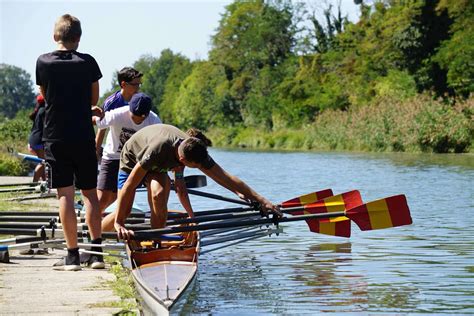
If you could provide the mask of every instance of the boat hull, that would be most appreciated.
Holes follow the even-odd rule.
[[[145,247],[143,242],[130,241],[127,245],[127,251],[132,268],[132,275],[138,292],[143,302],[144,307],[143,310],[145,314],[156,315],[169,315],[176,303],[183,295],[193,282],[196,276],[198,267],[199,241],[199,236],[197,232],[182,233],[184,240],[179,242],[174,241],[170,242],[149,242]],[[148,245],[153,244],[152,248]]]

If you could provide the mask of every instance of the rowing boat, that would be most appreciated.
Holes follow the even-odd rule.
[[[157,239],[153,240],[141,241],[131,240],[127,242],[126,247],[127,254],[131,267],[132,276],[138,292],[143,301],[144,309],[147,313],[154,315],[169,315],[176,303],[191,285],[196,277],[198,266],[198,257],[200,249],[199,232],[186,232],[176,235],[182,240],[163,240]]]

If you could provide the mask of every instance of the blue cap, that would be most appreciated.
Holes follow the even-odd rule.
[[[129,103],[129,107],[130,111],[131,112],[135,115],[144,117],[148,115],[152,107],[152,102],[151,98],[147,95],[143,93],[140,92],[133,95]]]

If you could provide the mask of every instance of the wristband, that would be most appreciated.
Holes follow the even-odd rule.
[[[183,179],[183,173],[181,172],[175,172],[175,179]]]

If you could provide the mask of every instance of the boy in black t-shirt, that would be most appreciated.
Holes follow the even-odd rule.
[[[36,83],[40,86],[40,90],[46,101],[43,141],[45,142],[45,158],[51,166],[52,177],[52,187],[57,189],[58,193],[60,218],[63,226],[68,252],[66,259],[55,265],[55,269],[68,270],[81,270],[77,241],[77,223],[74,205],[75,186],[81,190],[86,210],[86,219],[92,239],[92,243],[101,244],[101,218],[96,190],[97,180],[97,160],[95,150],[95,136],[91,120],[92,115],[103,116],[101,109],[95,106],[98,102],[99,92],[99,85],[98,81],[102,76],[99,66],[93,57],[76,51],[82,34],[80,20],[66,13],[57,20],[54,30],[54,39],[59,46],[55,51],[39,56],[36,66]],[[102,256],[92,255],[89,262],[92,268],[105,268]],[[101,247],[92,247],[93,251],[101,251]]]

